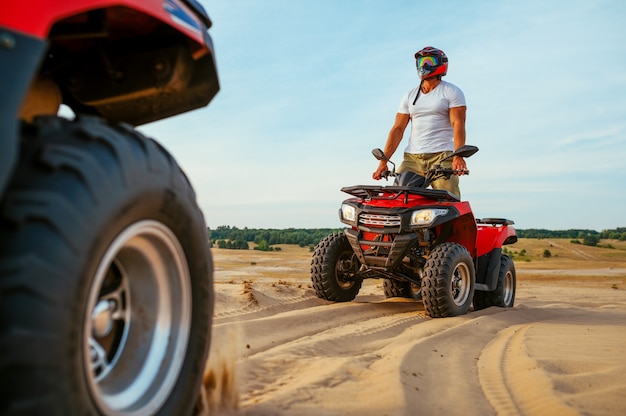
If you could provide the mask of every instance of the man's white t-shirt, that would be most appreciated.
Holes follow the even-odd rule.
[[[449,113],[450,108],[466,106],[464,94],[457,86],[442,80],[433,90],[426,94],[420,93],[414,106],[413,102],[419,90],[419,86],[408,91],[403,97],[397,113],[409,114],[411,118],[411,132],[409,143],[404,152],[416,154],[425,153],[433,153],[454,150],[453,135],[453,129],[450,122]]]

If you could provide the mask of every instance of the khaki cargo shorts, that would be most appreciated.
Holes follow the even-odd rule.
[[[446,152],[418,154],[404,153],[404,159],[398,169],[398,174],[407,171],[412,171],[424,176],[426,171],[438,164],[440,164],[445,168],[452,168],[452,159],[441,162],[442,159],[448,156],[453,152],[447,150]],[[431,184],[432,189],[437,189],[446,190],[456,195],[461,198],[459,186],[459,176],[453,175],[448,179],[442,178],[438,179]]]

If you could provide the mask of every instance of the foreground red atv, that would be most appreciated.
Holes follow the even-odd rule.
[[[342,222],[351,226],[342,233],[334,233],[321,240],[315,249],[311,269],[313,286],[319,298],[340,302],[354,300],[365,278],[384,278],[384,292],[387,297],[402,297],[422,299],[427,313],[432,317],[456,316],[467,313],[472,303],[475,311],[491,306],[513,307],[516,285],[515,267],[511,259],[502,253],[502,245],[516,243],[517,237],[511,221],[503,219],[475,219],[468,202],[462,202],[449,191],[426,189],[434,180],[454,174],[453,170],[438,166],[430,170],[425,177],[409,172],[395,174],[395,167],[384,176],[397,177],[393,186],[353,186],[341,190],[354,196],[343,203],[339,213]],[[479,150],[474,146],[463,146],[450,156],[469,157]],[[373,156],[391,163],[380,149],[374,149]]]
[[[196,0],[23,0],[3,2],[0,18],[0,269],[0,414],[41,415],[190,415],[198,393],[209,348],[213,306],[212,263],[207,243],[206,226],[191,185],[171,155],[156,142],[144,136],[133,127],[207,105],[219,89],[211,39],[208,34],[210,19]],[[77,116],[72,120],[57,116],[60,104],[66,104]]]

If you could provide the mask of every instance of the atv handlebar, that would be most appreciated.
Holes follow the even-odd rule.
[[[425,172],[425,184],[422,186],[426,187],[435,180],[444,177],[448,179],[453,175],[468,175],[470,171],[465,169],[461,170],[457,170],[449,168],[442,168],[441,165],[437,165]],[[377,160],[387,162],[392,164],[393,168],[390,172],[389,170],[380,173],[380,178],[385,178],[387,181],[390,176],[394,177],[398,176],[395,170],[395,165],[384,153],[381,149],[376,148],[372,150],[372,153]],[[463,145],[440,161],[442,162],[457,156],[464,158],[469,157],[476,153],[479,149],[475,146],[469,145]]]
[[[455,169],[447,168],[443,168],[437,165],[436,167],[429,169],[426,174],[426,177],[432,180],[442,177],[448,178],[453,175],[467,175],[471,172],[468,170]],[[388,170],[381,173],[381,178],[388,180],[389,177],[394,177],[399,176],[398,172]]]
[[[465,169],[459,169],[443,168],[439,166],[436,166],[428,171],[428,176],[432,175],[434,177],[440,175],[442,175],[448,178],[452,175],[467,175],[469,174],[469,170]]]

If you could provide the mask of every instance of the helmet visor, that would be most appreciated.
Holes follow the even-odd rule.
[[[435,56],[421,56],[416,59],[416,64],[417,68],[421,68],[425,66],[430,67],[432,67],[440,65],[441,63],[439,58]]]

